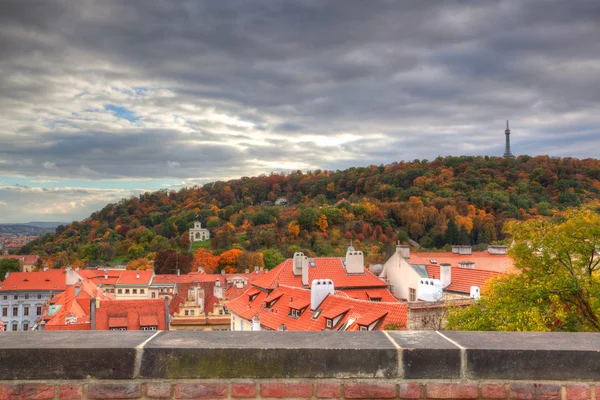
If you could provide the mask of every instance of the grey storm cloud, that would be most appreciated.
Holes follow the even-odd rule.
[[[504,119],[512,120],[514,153],[591,157],[600,143],[600,2],[595,0],[409,1],[314,0],[284,1],[165,1],[57,0],[32,3],[8,0],[0,5],[0,176],[94,179],[203,179],[257,174],[277,170],[348,167],[451,154],[502,154]],[[124,115],[106,106],[123,107]]]

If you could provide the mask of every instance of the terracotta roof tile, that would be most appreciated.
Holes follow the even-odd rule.
[[[108,320],[108,324],[109,328],[126,328],[128,325],[128,321],[127,317],[109,317]]]
[[[139,318],[139,322],[140,326],[147,326],[145,327],[152,326],[158,326],[158,319],[156,315],[156,314],[152,315],[140,315]]]
[[[500,275],[500,273],[491,271],[476,269],[467,269],[451,266],[451,284],[444,289],[446,290],[459,293],[469,294],[471,286],[477,286],[482,288],[488,280],[496,276]],[[430,278],[440,279],[440,265],[428,265],[427,270]]]
[[[66,275],[64,271],[55,269],[50,269],[46,271],[30,272],[12,272],[2,283],[1,291],[29,291],[33,290],[56,291],[64,291],[66,286]]]
[[[387,311],[383,310],[373,310],[363,315],[354,322],[358,325],[367,326],[371,325],[372,323],[382,318],[386,315],[387,315]]]
[[[487,252],[474,252],[469,255],[461,255],[450,252],[411,252],[408,262],[412,264],[421,265],[438,265],[442,263],[450,263],[453,267],[457,267],[459,261],[470,261],[474,262],[474,268],[480,270],[485,270],[502,273],[517,272],[512,259],[507,255],[492,255]],[[430,260],[435,260],[437,264],[432,264]]]

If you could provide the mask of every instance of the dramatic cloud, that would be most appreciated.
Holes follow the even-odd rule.
[[[595,0],[411,1],[347,0],[339,3],[319,0],[278,1],[191,1],[157,0],[131,1],[92,0],[88,1],[61,0],[30,3],[11,0],[0,3],[0,179],[7,185],[35,183],[67,193],[77,205],[62,204],[58,194],[41,193],[38,208],[49,211],[49,218],[86,216],[108,198],[126,195],[135,188],[169,187],[283,170],[331,169],[453,154],[503,154],[504,120],[511,119],[513,150],[518,154],[594,157],[600,141],[600,2]],[[11,214],[0,213],[0,221],[39,215],[25,203],[17,204],[2,190],[0,200],[10,207]],[[138,181],[155,184],[116,189],[105,181]],[[95,183],[87,194],[69,192],[73,180],[83,188]]]

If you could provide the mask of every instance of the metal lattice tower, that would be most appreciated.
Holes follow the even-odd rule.
[[[506,140],[505,148],[505,152],[503,156],[505,158],[514,158],[514,156],[511,152],[510,139],[510,134],[511,132],[509,128],[509,122],[507,119],[506,124],[506,128],[505,132]]]

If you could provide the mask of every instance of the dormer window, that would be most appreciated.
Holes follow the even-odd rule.
[[[326,324],[327,328],[333,328],[333,323],[332,319],[326,319]]]

